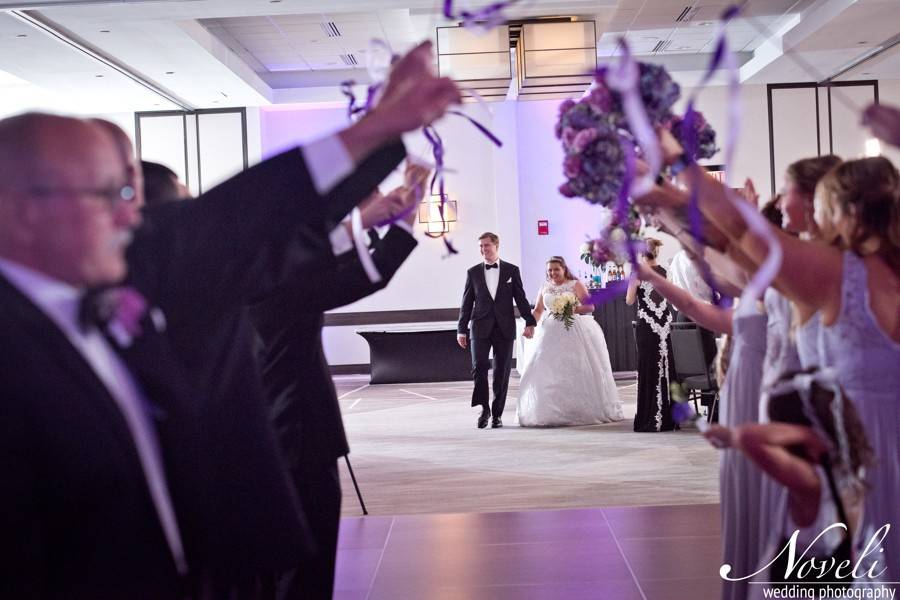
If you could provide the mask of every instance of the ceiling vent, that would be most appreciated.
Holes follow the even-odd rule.
[[[684,8],[675,19],[675,22],[690,22],[698,12],[698,8],[689,5]]]
[[[340,54],[340,58],[345,65],[355,67],[360,65],[354,54]]]
[[[323,32],[327,37],[332,38],[341,37],[342,35],[335,22],[329,21],[320,23],[321,28]]]
[[[666,50],[672,45],[672,40],[662,40],[657,42],[657,43],[651,51],[653,53],[661,52]]]

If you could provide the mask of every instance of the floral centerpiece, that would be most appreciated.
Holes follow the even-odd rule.
[[[570,292],[565,292],[555,297],[550,307],[548,307],[553,318],[563,323],[566,330],[569,330],[574,323],[575,309],[581,304],[574,293]]]

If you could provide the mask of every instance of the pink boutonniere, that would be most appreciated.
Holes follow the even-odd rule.
[[[102,325],[121,347],[129,347],[135,338],[143,334],[143,324],[149,312],[150,321],[157,332],[165,329],[165,319],[159,308],[151,307],[146,299],[139,291],[132,287],[123,286],[113,288],[100,292],[88,303],[92,306],[87,309],[89,321]]]

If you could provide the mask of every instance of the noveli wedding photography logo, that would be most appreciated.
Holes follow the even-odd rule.
[[[732,564],[723,564],[719,571],[720,577],[727,582],[738,582],[745,581],[752,586],[760,586],[762,593],[750,594],[755,598],[790,599],[854,599],[893,600],[896,596],[898,581],[890,581],[885,564],[883,544],[891,529],[890,523],[884,525],[860,543],[858,552],[852,549],[848,539],[848,527],[843,523],[836,523],[827,527],[808,543],[799,541],[801,530],[795,530],[782,546],[775,549],[774,557],[756,571],[745,575],[732,573]],[[837,534],[846,540],[826,554],[821,552],[822,541]]]

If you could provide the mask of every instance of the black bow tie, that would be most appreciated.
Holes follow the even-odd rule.
[[[492,264],[485,264],[485,269],[492,269],[499,268],[499,263],[496,263]]]

